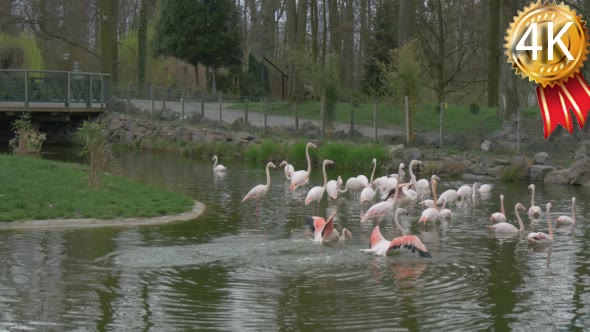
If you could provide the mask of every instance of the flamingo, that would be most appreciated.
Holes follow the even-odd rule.
[[[425,200],[423,200],[423,201],[419,203],[422,208],[430,208],[434,207],[434,203],[433,200],[429,199]]]
[[[501,208],[501,212],[497,212],[492,214],[490,218],[490,221],[493,222],[506,222],[506,219],[504,205],[504,194],[500,195]]]
[[[212,159],[213,162],[214,160],[213,171],[218,172],[224,172],[228,169],[226,167],[220,164],[218,164],[218,159],[217,155],[214,155]]]
[[[438,203],[439,205],[443,203],[452,203],[456,201],[458,196],[458,194],[456,190],[450,189],[444,192],[439,196]]]
[[[546,203],[547,224],[548,222],[549,235],[542,232],[535,232],[527,234],[527,240],[530,244],[543,245],[549,244],[553,242],[553,232],[550,214],[550,210],[552,206],[551,203]]]
[[[256,200],[256,214],[259,215],[260,201],[268,192],[270,187],[271,180],[269,171],[269,167],[276,168],[275,164],[269,161],[266,166],[266,176],[267,180],[266,185],[260,184],[251,189],[242,200],[242,203],[252,199]]]
[[[465,185],[463,185],[457,189],[457,193],[458,197],[460,197],[462,201],[467,197],[471,196],[473,191],[472,187]]]
[[[394,195],[393,201],[386,201],[380,202],[371,206],[361,218],[361,222],[364,222],[370,219],[377,218],[380,220],[392,210],[394,209],[397,199],[399,195],[400,183],[398,182],[396,186],[396,189],[391,191],[390,195]],[[399,173],[401,173],[402,169],[405,165],[402,163],[400,163]],[[409,185],[408,183],[403,185]]]
[[[445,208],[447,202],[445,201],[447,200],[443,201],[443,204],[439,213],[439,219],[451,219],[452,215],[452,211],[449,209]]]
[[[531,206],[528,211],[529,218],[532,220],[535,219],[539,219],[541,215],[541,210],[539,206],[535,206],[534,203],[535,185],[531,183],[528,187],[528,190],[531,190]]]
[[[414,184],[417,193],[422,196],[423,195],[428,195],[429,193],[429,184],[428,180],[424,179],[416,180],[416,176],[413,172],[413,166],[416,165],[422,166],[422,161],[418,160],[412,160],[409,165],[409,169],[411,180],[410,182]]]
[[[409,189],[409,187],[413,185],[410,183],[405,185],[401,186],[402,192],[399,197],[398,205],[399,207],[403,207],[407,206],[417,199],[418,195],[414,190]]]
[[[361,191],[360,198],[360,200],[359,198],[361,204],[371,202],[374,198],[376,194],[376,193],[380,192],[382,196],[384,194],[383,191],[382,187],[377,187],[374,191],[370,186],[365,188]]]
[[[521,203],[517,203],[514,208],[516,217],[518,221],[519,225],[518,229],[512,224],[504,221],[488,226],[489,228],[497,233],[509,233],[524,232],[524,226],[521,218],[519,214],[519,210],[524,212],[527,209]]]
[[[279,165],[280,168],[284,167],[284,171],[286,179],[289,180],[291,179],[291,175],[294,171],[294,167],[286,161],[283,160]]]
[[[345,193],[349,191],[354,192],[361,191],[364,187],[362,182],[356,177],[352,177],[347,180],[344,190],[340,190],[340,193]]]
[[[475,204],[476,195],[478,191],[477,188],[477,184],[475,181],[472,187],[472,203]]]
[[[334,230],[333,223],[333,219],[337,211],[334,211],[329,217],[327,223],[324,218],[316,216],[304,217],[305,222],[309,225],[311,229],[314,234],[313,242],[323,243],[327,243],[331,242],[335,240],[341,240],[352,239],[352,235],[350,231],[345,228],[342,229],[342,233],[341,235],[336,231]]]
[[[311,162],[309,154],[309,147],[317,148],[315,144],[309,142],[306,146],[307,171],[303,170],[298,171],[291,173],[291,179],[290,190],[292,191],[296,189],[296,188],[300,186],[308,183],[310,172],[311,174]]]
[[[481,194],[487,194],[491,192],[492,186],[493,185],[487,184],[483,184],[478,188],[478,192]]]
[[[318,211],[319,209],[319,204],[326,190],[327,182],[326,165],[332,165],[335,163],[331,160],[325,160],[324,159],[322,168],[323,170],[324,182],[323,186],[317,186],[310,189],[306,197],[305,201],[305,205],[307,205],[313,202],[317,202],[318,204]]]
[[[361,249],[362,252],[367,252],[385,256],[393,249],[398,249],[403,247],[407,248],[413,252],[417,251],[421,257],[430,258],[432,257],[425,246],[417,236],[406,235],[406,231],[402,227],[399,222],[399,214],[408,212],[402,208],[398,208],[394,218],[396,226],[400,229],[403,236],[397,237],[390,241],[385,240],[381,233],[378,224],[373,230],[370,240],[370,249]]]
[[[561,216],[556,219],[557,223],[560,225],[575,225],[576,220],[574,207],[575,205],[576,198],[574,197],[572,197],[571,217],[567,216]]]
[[[433,207],[427,209],[423,211],[420,218],[418,222],[423,222],[425,225],[427,221],[431,221],[432,222],[436,221],[439,215],[439,211],[437,207],[437,196],[436,192],[437,182],[439,178],[436,175],[432,175],[431,179],[431,183],[433,196]]]
[[[337,180],[332,180],[328,181],[326,188],[327,194],[332,200],[336,200],[341,185],[343,181],[340,175]]]

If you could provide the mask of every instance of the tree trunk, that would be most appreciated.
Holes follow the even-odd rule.
[[[344,21],[342,25],[343,33],[342,69],[343,87],[348,90],[353,90],[354,57],[354,23],[353,0],[347,0],[345,4],[344,13]]]
[[[488,46],[487,51],[488,71],[487,75],[488,87],[488,107],[494,107],[498,105],[498,90],[500,74],[500,57],[501,53],[500,46],[500,0],[489,0],[488,37]]]
[[[439,59],[437,65],[437,101],[439,105],[445,101],[445,43],[444,18],[442,12],[442,0],[436,0],[436,15],[438,35],[437,36],[438,57]]]
[[[118,59],[118,14],[119,0],[112,0],[111,9],[111,14],[112,18],[110,22],[111,27],[110,31],[111,35],[110,39],[112,44],[111,47],[111,55],[112,71],[111,82],[113,86],[116,86],[118,82],[118,68],[119,64]]]
[[[112,48],[113,44],[112,39],[112,23],[111,25],[112,17],[112,0],[99,0],[99,14],[100,28],[101,68],[101,72],[113,75],[112,52]]]
[[[498,104],[498,114],[502,119],[506,119],[516,112],[519,106],[517,79],[521,79],[515,73],[511,66],[508,62],[503,62],[501,66],[500,79],[500,88]],[[504,31],[509,25],[517,11],[518,4],[514,4],[512,0],[501,0],[501,13],[502,31]]]
[[[416,10],[417,0],[404,0],[400,2],[400,8],[398,20],[398,41],[400,48],[408,41],[413,38],[415,29],[416,19]]]
[[[330,41],[330,51],[339,56],[341,56],[342,52],[342,35],[340,29],[340,23],[339,16],[338,5],[336,0],[324,0],[328,2],[328,6]]]
[[[147,14],[148,0],[142,0],[140,10],[139,16],[138,35],[138,48],[137,71],[137,76],[139,88],[143,90],[145,84],[146,76],[147,45]]]
[[[367,19],[367,7],[369,1],[365,0],[361,0],[360,3],[360,14],[359,12],[360,20],[359,49],[357,55],[358,56],[357,61],[358,76],[355,82],[355,89],[358,89],[360,86],[360,78],[364,76],[364,68],[365,56],[367,53],[367,47],[369,39],[369,25]]]
[[[327,36],[327,29],[328,31],[327,24],[327,0],[322,0],[322,5],[323,9],[322,13],[323,31],[322,29],[323,34],[322,43],[322,51],[321,62],[324,64],[327,51],[327,45],[328,41]]]
[[[311,41],[312,55],[312,59],[315,63],[318,59],[318,25],[319,25],[317,0],[310,0],[311,6]]]

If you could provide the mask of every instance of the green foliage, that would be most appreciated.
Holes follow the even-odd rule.
[[[172,193],[129,181],[123,178],[105,175],[103,188],[93,190],[85,186],[87,169],[77,164],[61,163],[34,158],[0,154],[0,177],[2,181],[2,191],[4,195],[0,201],[0,221],[66,218],[104,218],[127,217],[149,217],[176,214],[192,210],[193,200],[178,193]]]
[[[46,134],[40,133],[34,129],[31,120],[31,113],[24,113],[23,115],[12,123],[11,127],[15,135],[15,137],[9,141],[9,146],[14,153],[21,155],[34,154],[38,154],[41,152],[42,146],[46,139]]]
[[[385,87],[388,92],[392,93],[395,99],[401,100],[407,95],[411,101],[416,100],[421,94],[421,90],[424,85],[423,65],[420,57],[418,43],[415,39],[406,43],[403,47],[390,51],[390,63],[394,63],[393,66],[383,62],[380,66],[385,82]]]
[[[523,168],[518,166],[519,165],[510,165],[505,167],[500,176],[501,180],[505,182],[521,182],[525,180],[526,176],[526,172]]]
[[[260,97],[265,96],[270,94],[270,87],[269,72],[266,66],[263,61],[258,61],[251,52],[248,59],[247,81],[242,86],[240,90],[244,92],[247,96]]]
[[[27,33],[23,33],[17,36],[6,34],[0,32],[0,51],[3,49],[13,49],[22,51],[22,69],[37,70],[44,70],[44,63],[41,51],[38,46],[36,41],[32,34]]]
[[[476,102],[472,102],[469,107],[470,113],[475,114],[479,113],[480,109],[480,107],[478,103]]]
[[[98,188],[101,183],[101,175],[106,167],[107,162],[110,155],[110,150],[107,137],[107,132],[103,125],[96,121],[84,121],[83,125],[77,130],[77,137],[79,141],[83,146],[82,154],[87,156],[90,165],[89,184],[90,188]]]
[[[334,161],[334,165],[336,168],[360,170],[367,168],[373,158],[384,162],[389,161],[389,158],[387,150],[384,146],[378,145],[365,145],[338,143],[325,143],[318,151],[318,157],[320,160],[329,159]]]
[[[240,32],[240,16],[233,0],[176,0],[160,2],[161,8],[155,30],[155,34],[152,46],[156,55],[171,56],[185,61],[193,65],[200,63],[212,67],[228,66],[241,63]]]

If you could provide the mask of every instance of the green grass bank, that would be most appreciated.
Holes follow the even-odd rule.
[[[90,189],[88,185],[88,167],[82,165],[50,161],[29,157],[0,154],[0,221],[14,221],[48,219],[93,218],[104,219],[138,217],[151,217],[177,214],[191,210],[194,204],[192,199],[181,194],[166,191],[130,181],[120,177],[104,175],[102,185],[99,189]]]

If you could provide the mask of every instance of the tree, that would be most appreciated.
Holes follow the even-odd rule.
[[[138,84],[142,89],[145,83],[146,71],[147,49],[148,8],[148,4],[149,0],[141,0],[138,29],[138,45],[137,68],[137,74]]]
[[[500,73],[500,57],[501,53],[500,38],[500,4],[501,0],[489,0],[489,7],[488,28],[489,32],[488,37],[488,47],[487,51],[488,69],[487,78],[488,102],[488,107],[493,107],[498,105],[498,92]]]
[[[405,43],[403,47],[390,51],[389,56],[391,60],[387,63],[380,63],[380,70],[384,78],[385,88],[388,93],[396,99],[401,100],[407,96],[409,101],[409,133],[410,143],[414,142],[414,115],[416,108],[416,104],[421,94],[422,87],[424,84],[423,74],[422,70],[423,66],[420,55],[419,44],[416,40],[412,40]]]
[[[501,83],[498,98],[498,113],[499,117],[506,119],[510,117],[510,115],[515,113],[520,105],[518,95],[518,86],[517,81],[521,77],[516,75],[510,63],[503,61],[500,73],[500,81]],[[509,0],[501,0],[501,19],[504,32],[517,13],[518,5]],[[502,60],[506,60],[505,56]]]
[[[155,34],[152,46],[156,55],[171,56],[187,62],[195,67],[195,72],[198,81],[197,65],[201,63],[206,66],[214,68],[213,75],[215,75],[215,70],[220,67],[241,64],[242,50],[240,43],[240,16],[233,0],[166,0],[161,2],[161,9],[155,29]]]

